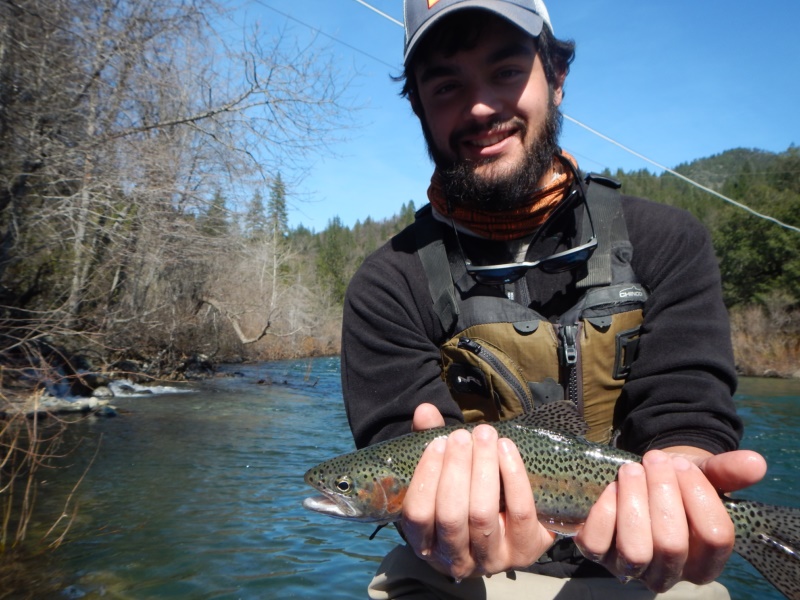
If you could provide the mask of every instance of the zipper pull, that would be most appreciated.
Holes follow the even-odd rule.
[[[460,349],[465,349],[472,353],[477,355],[481,352],[482,348],[478,343],[474,341],[467,337],[461,337],[458,342],[457,347]]]
[[[560,349],[560,357],[562,366],[571,366],[577,363],[578,354],[576,338],[578,329],[578,325],[564,325],[559,332],[562,342]]]

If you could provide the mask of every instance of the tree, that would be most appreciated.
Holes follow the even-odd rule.
[[[91,333],[101,346],[112,340],[115,347],[170,346],[186,342],[197,302],[232,242],[218,234],[223,223],[225,184],[247,182],[282,168],[300,164],[347,122],[348,112],[340,101],[342,86],[331,60],[314,44],[299,48],[286,38],[268,39],[255,30],[238,49],[225,43],[226,18],[211,0],[141,0],[121,3],[114,0],[17,0],[0,3],[0,305],[3,351],[41,337],[64,333],[64,340],[75,340],[77,333]]]
[[[215,237],[220,237],[225,236],[228,232],[229,225],[228,220],[228,210],[226,205],[226,201],[220,190],[217,190],[206,210],[199,220],[200,231],[206,236]]]
[[[266,235],[267,227],[267,219],[265,213],[265,208],[262,195],[260,190],[256,190],[248,205],[244,220],[244,225],[243,229],[246,238],[250,240],[256,240],[261,239]]]
[[[343,304],[347,284],[352,274],[353,269],[349,265],[349,259],[350,251],[353,246],[351,231],[343,225],[340,218],[336,216],[330,220],[326,229],[319,237],[318,243],[317,268],[317,273],[321,281],[328,289],[333,302],[337,305]]]
[[[267,208],[267,228],[270,232],[273,242],[276,246],[288,233],[288,216],[286,200],[286,187],[279,172],[270,186],[270,195]]]

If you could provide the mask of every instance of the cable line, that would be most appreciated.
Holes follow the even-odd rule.
[[[403,28],[403,23],[395,19],[389,15],[372,6],[363,0],[355,0],[355,1],[378,14],[383,17],[395,24]]]
[[[392,69],[398,69],[398,65],[389,63],[350,44],[325,32],[320,29],[302,21],[274,7],[269,5],[262,0],[254,0],[254,2],[285,17],[286,18],[306,27],[315,33],[323,36],[354,51],[367,57]],[[402,24],[385,14],[371,7],[374,11],[395,23]]]
[[[741,203],[736,201],[681,174],[650,159],[586,125],[574,118],[562,113],[566,119],[635,156],[683,180],[688,183],[721,199],[755,216],[772,222],[787,229],[800,233],[800,228],[785,223],[773,217],[760,213]],[[395,24],[402,27],[403,23],[384,13],[368,3],[364,0],[353,0],[371,10]]]
[[[679,173],[674,170],[662,165],[627,147],[613,139],[597,131],[575,119],[567,115],[563,115],[565,118],[579,126],[641,159],[717,197],[757,217],[765,219],[774,223],[780,226],[794,231],[800,233],[800,228],[784,223],[775,218],[758,212],[743,204],[738,202]]]

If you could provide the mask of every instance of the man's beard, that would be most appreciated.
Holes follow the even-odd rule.
[[[551,169],[554,157],[560,151],[558,140],[561,128],[562,117],[559,108],[553,103],[551,97],[544,125],[540,133],[525,149],[524,160],[509,172],[490,178],[485,178],[476,174],[475,168],[480,165],[473,162],[447,158],[435,147],[423,120],[423,131],[428,147],[428,151],[436,166],[443,188],[449,206],[492,211],[504,211],[530,203],[532,191],[536,190],[545,174]],[[521,136],[524,140],[527,132],[522,122]],[[481,165],[490,163],[493,159],[489,159]]]

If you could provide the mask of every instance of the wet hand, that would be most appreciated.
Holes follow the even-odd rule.
[[[576,542],[587,557],[599,562],[620,579],[639,578],[653,591],[666,591],[681,579],[700,584],[711,582],[719,576],[733,548],[734,530],[726,509],[719,498],[718,490],[733,491],[754,484],[763,477],[766,467],[764,459],[754,452],[738,451],[714,456],[697,448],[681,447],[661,451],[655,450],[645,454],[641,464],[625,464],[620,470],[617,482],[608,487],[592,509],[583,529],[576,537]]]
[[[473,576],[497,573],[531,564],[552,545],[553,535],[542,527],[537,519],[530,483],[519,453],[511,440],[498,439],[496,430],[488,425],[480,425],[471,433],[465,430],[454,431],[449,437],[435,440],[428,446],[415,472],[403,504],[402,528],[409,543],[418,555],[438,570],[458,580]],[[443,425],[442,417],[432,405],[422,405],[415,413],[414,430]],[[500,511],[500,494],[502,484],[505,503],[504,511]]]

